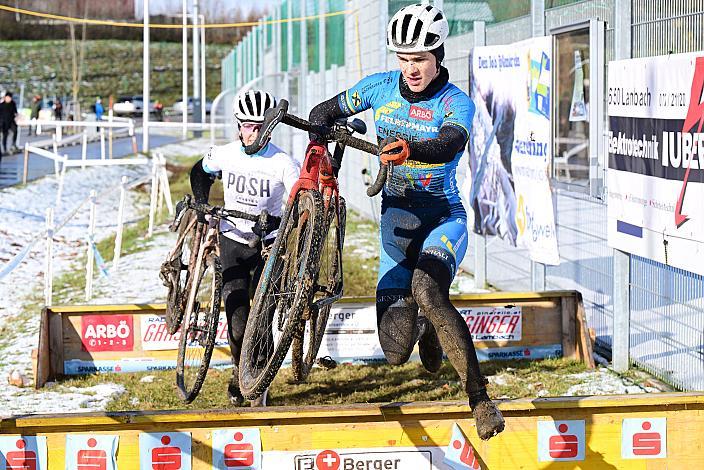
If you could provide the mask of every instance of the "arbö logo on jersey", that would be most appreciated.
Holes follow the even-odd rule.
[[[87,315],[81,317],[82,333],[81,337],[84,350],[89,351],[129,351],[133,350],[134,339],[133,336],[133,319],[131,315]]]
[[[409,117],[426,121],[431,121],[433,118],[433,111],[428,109],[422,108],[414,105],[410,107],[410,112]]]

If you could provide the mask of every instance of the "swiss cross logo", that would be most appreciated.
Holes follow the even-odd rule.
[[[622,427],[622,443],[621,450],[622,458],[627,459],[642,459],[667,458],[666,432],[667,426],[665,417],[659,418],[627,418],[623,420]]]
[[[47,468],[46,447],[46,437],[22,436],[6,436],[0,438],[0,469],[7,470],[44,470]]]
[[[139,435],[140,455],[140,470],[191,470],[191,463],[190,459],[191,451],[191,438],[190,433],[184,432],[175,432],[171,433],[143,433]]]
[[[580,461],[585,459],[585,420],[571,420],[569,421],[538,421],[538,455],[539,461]]]
[[[81,317],[81,323],[82,333],[81,337],[83,349],[87,351],[132,351],[134,342],[133,329],[133,319],[132,315],[86,315]]]
[[[412,105],[410,109],[409,117],[415,119],[427,121],[431,121],[433,118],[433,110],[427,109]]]
[[[72,435],[68,434],[66,438],[66,468],[78,470],[116,470],[116,456],[118,441],[118,436],[114,435],[96,435],[92,436],[80,435]]]
[[[214,431],[213,436],[213,469],[261,469],[261,441],[258,429],[226,429]]]
[[[448,446],[446,450],[443,462],[455,470],[481,470],[480,464],[473,448],[470,443],[464,435],[456,422],[453,427],[452,435]]]
[[[340,467],[341,461],[340,457],[338,453],[332,450],[324,450],[318,454],[315,461],[316,463],[316,468],[319,470],[338,470]]]

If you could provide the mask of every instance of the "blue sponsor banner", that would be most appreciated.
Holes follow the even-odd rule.
[[[563,352],[561,344],[552,344],[554,345],[532,346],[524,346],[480,349],[478,347],[476,350],[479,361],[510,359],[530,359],[535,360],[549,358],[562,357]]]
[[[80,375],[98,373],[142,372],[176,369],[176,360],[166,360],[147,358],[131,358],[127,359],[101,360],[92,361],[75,359],[64,362],[64,375]],[[231,365],[231,361],[229,357],[226,359],[214,359],[210,362],[211,367]]]

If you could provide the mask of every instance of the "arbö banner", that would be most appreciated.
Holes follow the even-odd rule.
[[[608,105],[609,127],[607,142],[609,161],[607,177],[608,191],[608,245],[618,249],[703,275],[704,266],[701,262],[704,252],[704,213],[701,202],[704,196],[704,104],[702,98],[704,87],[704,52],[699,52],[610,62],[608,72]]]
[[[475,215],[474,232],[503,237],[513,245],[526,247],[533,261],[554,265],[559,264],[559,257],[548,168],[552,156],[551,135],[552,37],[539,37],[508,45],[475,47],[471,56],[470,90],[476,109],[469,152],[472,181],[469,197]]]

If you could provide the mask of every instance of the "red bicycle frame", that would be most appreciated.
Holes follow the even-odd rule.
[[[325,211],[327,212],[331,200],[334,196],[336,207],[339,206],[339,189],[337,179],[335,178],[330,155],[325,145],[311,140],[307,148],[305,157],[299,178],[293,187],[289,196],[288,203],[292,203],[299,191],[304,190],[317,190],[322,194]]]

